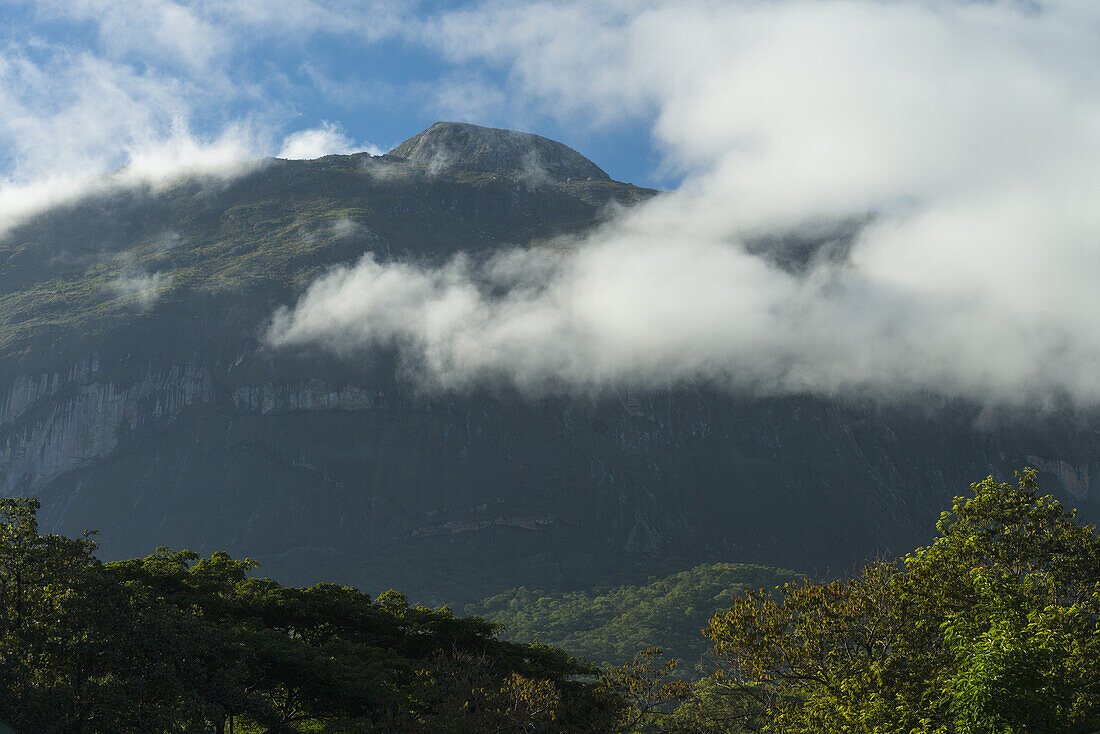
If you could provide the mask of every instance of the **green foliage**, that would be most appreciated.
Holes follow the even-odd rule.
[[[728,612],[714,616],[705,632],[715,644],[718,668],[710,685],[710,699],[745,704],[727,718],[725,731],[816,732],[966,734],[1011,734],[1019,732],[1086,732],[1100,727],[1100,542],[1092,527],[1083,526],[1053,498],[1038,495],[1033,471],[1025,471],[1017,485],[995,483],[991,477],[973,486],[974,498],[958,498],[937,524],[941,537],[898,563],[875,562],[850,579],[822,585],[799,583],[787,585],[781,600],[764,591],[742,597]],[[694,718],[713,721],[716,707],[694,703]]]
[[[626,704],[621,725],[625,731],[634,731],[639,729],[656,730],[664,724],[674,705],[687,699],[691,693],[691,684],[672,676],[679,663],[674,659],[665,659],[663,652],[658,648],[649,648],[636,654],[633,660],[624,666],[611,668],[604,675],[602,682],[603,687]]]
[[[535,591],[519,588],[493,596],[466,608],[467,614],[476,614],[503,625],[509,637],[559,646],[577,655],[602,664],[624,664],[640,650],[659,647],[671,656],[695,664],[709,646],[699,632],[715,613],[730,606],[732,599],[747,589],[765,587],[772,588],[798,578],[798,574],[780,569],[738,564],[703,564],[694,568],[636,586],[626,585],[608,589],[562,593]]]
[[[314,732],[607,731],[614,727],[623,703],[595,679],[596,670],[579,664],[559,649],[498,641],[496,625],[476,617],[458,618],[448,610],[411,606],[403,595],[391,590],[375,600],[355,589],[327,583],[298,589],[247,575],[256,564],[217,553],[205,559],[192,552],[161,549],[147,557],[104,565],[94,557],[92,540],[38,535],[35,500],[0,500],[0,715],[22,731],[93,734],[224,731],[228,721],[238,732]]]
[[[148,557],[104,565],[95,558],[92,539],[43,536],[38,533],[36,500],[0,500],[0,715],[21,730],[50,733],[225,732],[227,723],[243,734],[286,732],[668,732],[691,733],[1010,734],[1057,732],[1084,734],[1100,727],[1100,538],[1052,499],[1038,494],[1033,472],[1025,471],[1017,486],[984,480],[940,518],[938,539],[899,562],[876,561],[848,579],[819,584],[789,580],[779,596],[765,588],[737,595],[730,580],[771,582],[794,574],[756,567],[706,566],[640,587],[621,587],[601,594],[543,597],[521,590],[483,603],[519,616],[527,600],[559,634],[583,614],[594,615],[592,645],[626,644],[629,622],[647,619],[655,626],[632,632],[644,639],[674,604],[734,604],[712,617],[704,632],[713,645],[712,673],[692,686],[677,676],[677,661],[650,647],[605,672],[579,664],[560,648],[501,641],[497,622],[414,605],[394,590],[372,598],[352,588],[325,583],[301,589],[250,576],[253,561],[161,549]],[[648,618],[623,613],[629,605],[651,605]]]
[[[147,589],[126,587],[112,579],[92,553],[96,545],[87,538],[74,539],[39,535],[36,522],[37,500],[0,500],[0,697],[0,716],[23,732],[83,732],[206,731],[205,722],[219,711],[226,681],[220,660],[227,652],[223,639],[201,632],[190,612],[160,603]]]

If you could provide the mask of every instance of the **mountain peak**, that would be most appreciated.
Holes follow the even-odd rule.
[[[594,163],[564,144],[530,133],[485,127],[462,122],[437,122],[428,129],[405,141],[390,151],[390,155],[401,157],[413,162],[444,169],[457,168],[489,173],[514,174],[536,178],[548,178],[553,180],[582,179],[610,180],[609,176]]]

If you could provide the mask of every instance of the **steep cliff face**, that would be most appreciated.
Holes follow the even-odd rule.
[[[962,403],[912,409],[799,398],[743,399],[696,389],[534,401],[505,393],[429,396],[399,379],[387,354],[330,357],[271,351],[259,339],[269,317],[327,267],[361,257],[427,259],[578,232],[597,223],[611,201],[625,206],[654,194],[612,180],[567,147],[467,126],[413,139],[390,155],[333,157],[311,162],[272,162],[218,188],[187,181],[169,191],[92,199],[29,223],[0,244],[0,489],[41,497],[43,527],[68,534],[98,528],[104,557],[143,555],[159,545],[228,551],[263,561],[264,571],[298,584],[327,579],[357,584],[372,592],[394,586],[426,601],[460,603],[512,585],[559,587],[607,582],[713,560],[767,563],[814,572],[838,572],[882,550],[905,551],[928,539],[938,513],[972,481],[1030,464],[1041,470],[1044,485],[1094,519],[1100,512],[1090,485],[1100,445],[1095,420],[1075,415],[979,424],[977,412]],[[468,137],[449,166],[433,171],[421,158],[459,132]],[[551,174],[534,187],[519,166],[533,144]],[[118,284],[128,279],[154,289],[140,298]]]
[[[115,450],[123,433],[139,431],[148,421],[176,418],[183,408],[198,401],[209,403],[213,401],[213,386],[210,370],[192,365],[145,373],[138,382],[124,386],[98,379],[95,356],[65,372],[16,378],[0,405],[0,465],[3,469],[1,491],[9,495],[21,492],[37,492],[57,477],[109,455]]]
[[[604,400],[523,402],[490,395],[423,399],[395,384],[357,385],[316,377],[235,384],[232,373],[191,363],[143,373],[129,383],[112,382],[91,357],[67,372],[19,379],[3,399],[5,421],[0,427],[5,491],[39,494],[47,527],[69,533],[98,527],[108,557],[128,556],[161,545],[225,550],[263,560],[267,571],[299,583],[328,577],[374,589],[396,585],[430,601],[458,603],[509,584],[569,585],[612,581],[620,574],[718,559],[780,564],[811,572],[834,573],[884,549],[900,553],[926,540],[939,511],[973,479],[990,473],[1005,476],[1026,461],[1043,471],[1045,486],[1093,514],[1089,483],[1094,444],[1070,423],[988,432],[973,428],[974,416],[956,405],[922,417],[871,406],[842,406],[804,398],[746,401],[698,391],[606,396]]]

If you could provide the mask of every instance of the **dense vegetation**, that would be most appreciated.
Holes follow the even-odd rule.
[[[108,734],[167,732],[303,732],[588,731],[611,730],[622,704],[612,687],[557,649],[498,641],[495,626],[478,618],[457,618],[448,611],[410,606],[402,595],[389,591],[375,600],[353,589],[326,584],[295,589],[246,575],[254,564],[218,553],[201,560],[193,552],[161,550],[146,558],[103,565],[93,555],[94,541],[38,535],[35,501],[7,499],[0,504],[0,713],[21,732]]]
[[[488,598],[477,604],[466,605],[465,612],[502,624],[508,638],[558,646],[576,655],[600,664],[624,664],[640,650],[657,647],[690,666],[695,664],[712,645],[699,632],[714,615],[728,608],[734,599],[747,590],[770,589],[798,579],[800,575],[790,571],[751,565],[718,563],[703,565],[665,577],[650,580],[648,584],[566,592],[548,592],[518,588]]]
[[[825,584],[789,583],[780,598],[766,591],[746,595],[711,621],[705,633],[715,644],[716,670],[681,713],[682,731],[767,731],[788,734],[817,732],[962,734],[1069,733],[1100,729],[1100,538],[1051,498],[1038,495],[1034,473],[1027,470],[1016,485],[997,483],[991,478],[973,486],[974,498],[959,498],[938,524],[939,538],[897,563],[875,562],[850,579]]]
[[[1055,732],[1084,734],[1100,728],[1100,538],[1051,497],[1039,494],[1030,470],[1014,486],[985,479],[941,517],[937,540],[897,562],[877,561],[850,578],[823,584],[798,581],[742,594],[708,621],[708,672],[693,685],[676,676],[678,663],[649,648],[621,667],[601,671],[578,663],[559,649],[499,640],[497,625],[477,617],[457,618],[447,610],[413,607],[394,591],[373,600],[354,589],[326,584],[297,589],[247,576],[253,562],[162,549],[147,558],[104,564],[95,559],[91,539],[38,535],[34,500],[2,500],[0,530],[0,714],[25,732],[506,732],[668,732],[689,733],[1012,734]],[[670,582],[575,599],[595,609],[600,599],[687,599],[717,576],[758,573],[775,580],[775,571],[718,565],[680,575]],[[593,629],[602,643],[620,621]]]

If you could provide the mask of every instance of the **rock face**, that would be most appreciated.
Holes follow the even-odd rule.
[[[392,150],[388,154],[435,169],[461,168],[473,171],[497,174],[510,174],[536,181],[546,180],[563,181],[570,179],[609,181],[610,177],[595,164],[574,150],[562,144],[534,134],[491,128],[456,122],[437,122],[427,130],[407,140]]]
[[[109,456],[115,449],[123,432],[138,432],[147,422],[177,416],[184,408],[197,402],[212,402],[212,377],[209,369],[190,365],[145,374],[139,382],[124,386],[97,379],[94,357],[62,374],[45,374],[17,379],[0,404],[0,437],[0,465],[4,470],[0,489],[7,497],[23,489],[33,491],[69,471],[82,468],[90,462]],[[36,407],[35,415],[20,421],[23,412]]]
[[[693,389],[537,401],[501,393],[425,396],[403,381],[386,353],[342,357],[269,350],[259,339],[275,308],[292,302],[319,272],[370,253],[377,258],[447,258],[453,252],[544,240],[595,225],[611,201],[625,206],[655,194],[613,181],[565,146],[520,134],[444,123],[383,156],[337,156],[310,162],[273,162],[217,188],[187,181],[168,191],[101,196],[49,214],[12,231],[0,244],[0,488],[41,497],[43,528],[70,534],[94,527],[108,559],[145,554],[162,544],[260,559],[264,572],[297,584],[328,580],[357,584],[372,593],[394,586],[426,602],[460,604],[514,585],[560,588],[621,581],[713,560],[763,563],[834,574],[883,550],[904,552],[929,539],[939,512],[972,481],[1030,464],[1041,470],[1042,485],[1096,520],[1100,506],[1090,484],[1100,451],[1095,418],[1078,414],[986,420],[970,405],[921,401],[920,409],[830,402],[803,397],[744,399]],[[161,273],[165,288],[151,302],[121,297],[111,284],[135,273]],[[548,164],[546,181],[533,188],[516,165],[533,148]],[[477,133],[446,149],[465,151],[452,166],[428,171],[425,161],[466,132]]]

